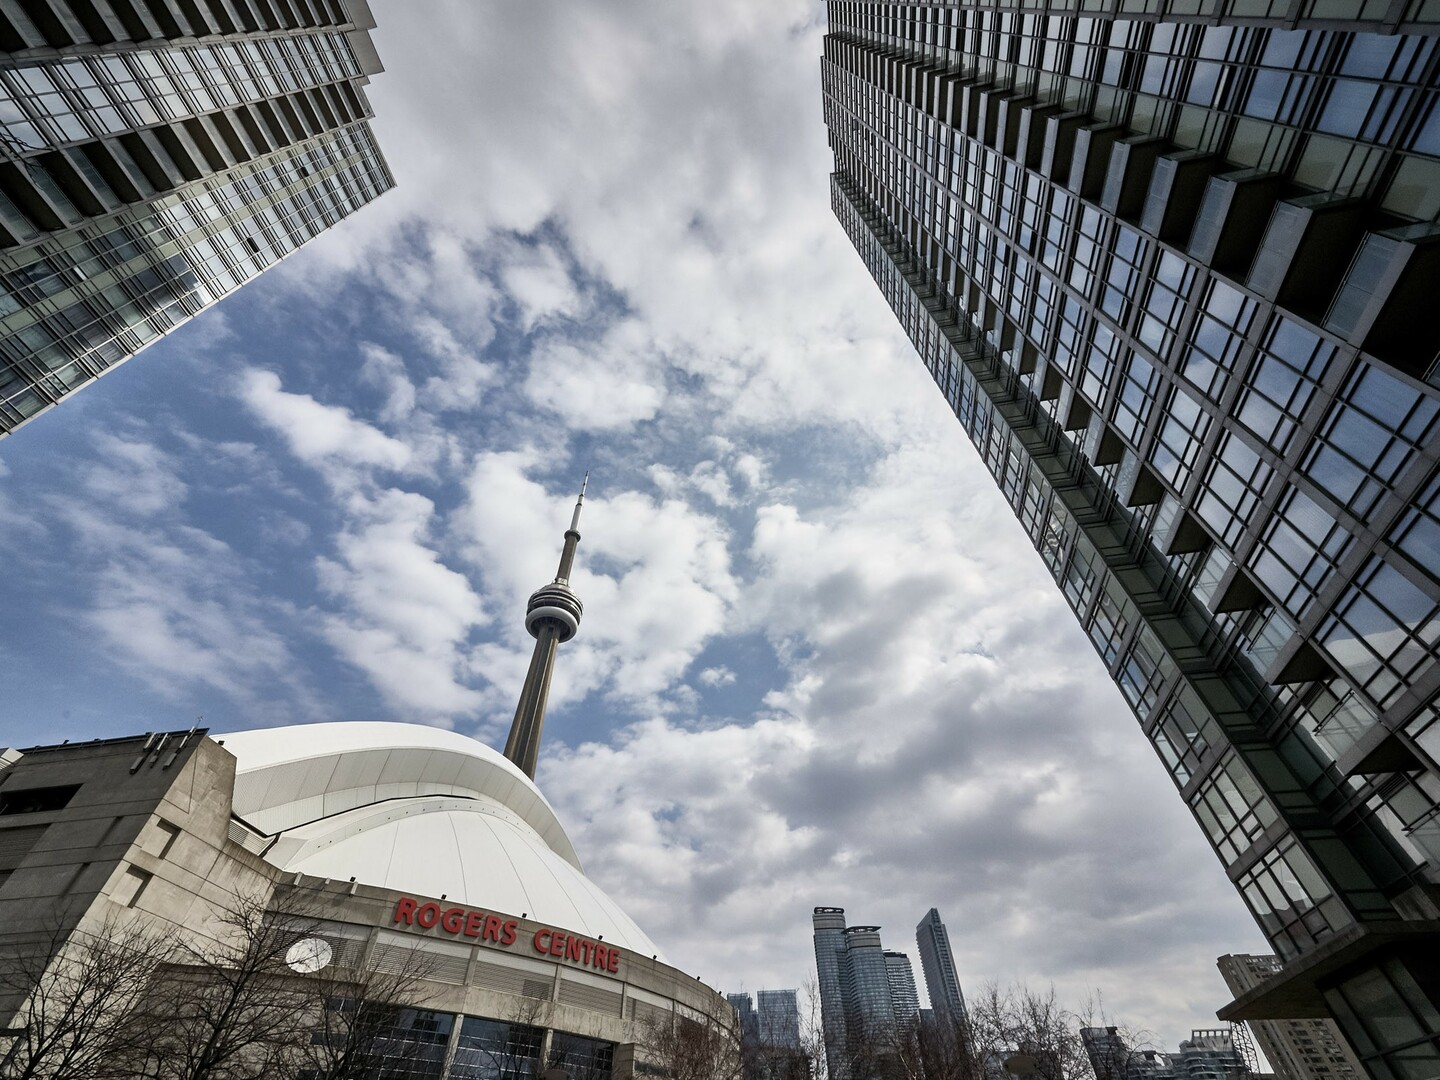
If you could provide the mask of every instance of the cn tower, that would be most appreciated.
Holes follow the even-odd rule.
[[[588,481],[587,471],[573,513],[569,529],[564,534],[564,546],[555,579],[532,594],[527,605],[525,628],[537,640],[504,752],[505,756],[523,770],[528,777],[534,778],[546,707],[558,644],[569,641],[576,635],[584,607],[568,583],[580,535],[578,527]]]

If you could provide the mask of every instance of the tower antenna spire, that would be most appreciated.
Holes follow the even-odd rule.
[[[557,647],[575,636],[583,611],[583,605],[570,587],[569,581],[580,536],[578,528],[588,482],[588,469],[585,474],[569,527],[564,534],[564,544],[555,579],[532,594],[528,601],[525,622],[526,629],[535,639],[535,646],[505,748],[505,755],[530,777],[534,778],[549,689],[554,669]]]

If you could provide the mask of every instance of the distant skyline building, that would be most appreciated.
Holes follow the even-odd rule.
[[[753,999],[748,992],[726,993],[725,998],[735,1011],[739,1023],[742,1043],[742,1073],[745,1080],[810,1080],[808,1060],[802,1051],[799,1024],[798,991],[790,990],[758,990]]]
[[[793,989],[759,990],[756,994],[758,1025],[758,1038],[761,1045],[768,1047],[779,1047],[797,1051],[801,1049],[800,1022],[797,990]]]
[[[393,186],[394,181],[371,132],[365,85],[382,67],[368,32],[375,24],[365,0],[321,0],[295,4],[177,0],[110,0],[102,4],[0,4],[0,288],[0,438],[129,358]]]
[[[840,981],[847,1033],[852,1043],[873,1039],[876,1033],[891,1030],[895,1021],[890,985],[890,972],[881,940],[879,926],[871,925],[848,926],[844,933],[844,949],[840,958]]]
[[[1346,1044],[1336,1024],[1327,1019],[1248,1020],[1256,1042],[1270,1064],[1278,1080],[1361,1080],[1367,1073]],[[1218,958],[1217,965],[1231,993],[1238,997],[1259,986],[1281,970],[1282,965],[1277,957],[1257,955],[1226,955]]]
[[[845,913],[842,907],[816,907],[812,915],[813,937],[817,974],[817,986],[821,1007],[822,1034],[827,1062],[828,1077],[838,1080],[845,1080],[844,1062],[847,1054],[848,1038],[845,1003],[840,980],[841,959],[845,952]]]
[[[951,1026],[960,1024],[965,1019],[965,1006],[947,930],[937,909],[932,907],[916,927],[917,948],[931,1010],[937,1020]]]
[[[750,993],[725,993],[726,1001],[735,1009],[743,1043],[754,1043],[758,1041],[758,1019]]]
[[[1196,1029],[1172,1054],[1130,1047],[1115,1027],[1080,1029],[1081,1041],[1097,1080],[1241,1080],[1255,1075],[1234,1042],[1230,1029]]]
[[[1251,1075],[1250,1067],[1236,1046],[1229,1027],[1218,1029],[1202,1029],[1192,1031],[1191,1038],[1180,1043],[1177,1053],[1167,1056],[1175,1080],[1233,1080],[1235,1076],[1247,1077]],[[1156,1079],[1161,1080],[1162,1073]]]
[[[844,908],[818,907],[813,910],[814,941],[828,1072],[832,1080],[852,1080],[848,1063],[863,1051],[873,1051],[877,1038],[884,1039],[898,1027],[914,1022],[918,1014],[918,996],[909,959],[902,953],[883,949],[878,925],[846,926]]]
[[[834,159],[832,208],[1031,540],[1284,967],[1221,1011],[1223,1020],[1333,1017],[1377,1073],[1399,1075],[1440,1057],[1440,327],[1434,312],[1440,273],[1440,6],[1351,0],[1129,0],[1125,3],[829,0],[821,70],[824,115]]]
[[[920,1010],[919,997],[910,958],[904,952],[885,950],[884,954],[893,1018],[898,1025],[907,1026],[917,1022]]]

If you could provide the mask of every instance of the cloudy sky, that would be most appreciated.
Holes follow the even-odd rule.
[[[276,270],[1,445],[0,745],[117,735],[202,722],[216,730],[338,719],[397,719],[444,725],[501,745],[530,650],[520,619],[526,595],[550,578],[581,473],[592,474],[575,585],[587,608],[579,637],[563,648],[539,777],[591,870],[682,968],[725,990],[801,985],[812,967],[809,909],[836,904],[913,953],[915,922],[937,905],[950,928],[963,983],[1023,979],[1076,1001],[1098,988],[1110,1013],[1172,1045],[1228,999],[1213,960],[1224,951],[1265,951],[1263,942],[1019,528],[829,212],[818,66],[823,9],[812,0],[574,4],[374,0],[385,72],[371,86],[377,132],[400,186]]]

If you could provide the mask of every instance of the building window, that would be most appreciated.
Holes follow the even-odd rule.
[[[452,1014],[428,1009],[399,1008],[388,1030],[376,1040],[377,1056],[381,1059],[380,1076],[402,1076],[409,1080],[438,1080],[442,1076],[446,1049],[455,1018]]]
[[[1083,204],[1076,232],[1076,241],[1068,280],[1071,287],[1085,297],[1090,295],[1103,252],[1106,219],[1098,209]]]
[[[1292,837],[1287,837],[1237,880],[1237,885],[1260,925],[1282,959],[1290,960],[1353,920],[1309,858]]]
[[[1202,308],[1193,328],[1179,368],[1181,375],[1193,386],[1212,400],[1219,401],[1245,343],[1245,338],[1256,309],[1256,303],[1237,290],[1216,279],[1209,285]]]
[[[1091,343],[1084,366],[1080,373],[1081,389],[1098,410],[1103,410],[1107,403],[1108,388],[1115,368],[1116,357],[1119,350],[1119,339],[1107,326],[1097,321],[1093,326]]]
[[[1082,612],[1088,607],[1096,586],[1100,557],[1092,545],[1082,537],[1076,536],[1074,544],[1074,550],[1061,587],[1075,612]]]
[[[1138,353],[1132,353],[1127,365],[1114,415],[1115,426],[1134,448],[1139,446],[1147,423],[1154,406],[1160,379],[1154,367]]]
[[[1413,507],[1409,508],[1392,529],[1389,539],[1420,569],[1436,580],[1440,580],[1440,471],[1437,471]]]
[[[1427,996],[1400,961],[1391,959],[1382,965],[1342,982],[1335,990],[1327,992],[1326,997],[1362,1057],[1372,1059],[1383,1055],[1390,1064],[1397,1067],[1396,1076],[1434,1076],[1434,1064],[1440,1059],[1434,1040],[1426,1040],[1426,1032],[1434,1029],[1436,1021],[1435,1011]]]
[[[1226,866],[1232,864],[1255,843],[1262,838],[1266,829],[1278,819],[1278,813],[1244,764],[1232,752],[1197,791],[1190,805]]]
[[[0,815],[9,815],[58,811],[65,808],[79,789],[81,784],[51,786],[17,790],[7,789],[0,792]]]
[[[1117,231],[1114,250],[1100,298],[1100,307],[1118,325],[1125,326],[1133,300],[1138,295],[1141,270],[1149,249],[1149,244],[1134,229],[1121,225]]]
[[[1435,651],[1440,639],[1440,604],[1380,558],[1373,556],[1351,587],[1345,591],[1319,636],[1326,648],[1356,684],[1383,709],[1394,702],[1420,669],[1434,663]]]
[[[1151,458],[1157,472],[1171,484],[1175,491],[1183,492],[1214,419],[1198,403],[1179,387],[1174,387],[1171,392],[1166,418],[1160,430],[1159,437],[1151,452]]]
[[[1142,625],[1137,632],[1116,677],[1119,687],[1139,717],[1146,718],[1156,705],[1164,685],[1175,672],[1175,666],[1165,653],[1153,631]]]
[[[1305,475],[1363,520],[1384,492],[1403,473],[1435,429],[1440,404],[1376,367],[1365,364],[1351,377],[1341,399],[1334,404],[1302,466]]]
[[[1105,588],[1100,594],[1089,633],[1092,643],[1104,661],[1107,668],[1111,666],[1119,654],[1121,644],[1137,613],[1133,605],[1125,595],[1124,590],[1115,579],[1107,577]]]
[[[544,1028],[465,1015],[462,1019],[455,1056],[449,1075],[450,1080],[516,1080],[537,1074],[544,1035]],[[537,1011],[544,1003],[537,1002]]]
[[[1241,437],[1233,433],[1227,433],[1221,439],[1206,481],[1196,504],[1196,512],[1216,533],[1224,544],[1234,549],[1252,515],[1258,506],[1274,471]]]
[[[1305,407],[1309,402],[1336,352],[1337,347],[1282,316],[1275,316],[1268,331],[1235,414],[1241,423],[1280,453],[1284,453]]]
[[[1164,708],[1159,721],[1151,734],[1151,739],[1170,771],[1178,787],[1183,787],[1198,770],[1211,746],[1221,742],[1220,730],[1192,688],[1184,683]]]
[[[1314,595],[1322,589],[1338,562],[1353,541],[1353,537],[1312,500],[1293,487],[1279,504],[1251,561],[1251,570],[1295,619],[1303,618]]]
[[[573,1034],[556,1031],[552,1036],[548,1066],[564,1068],[570,1080],[608,1080],[612,1072],[615,1044]]]
[[[1177,254],[1165,251],[1161,255],[1156,265],[1153,282],[1146,293],[1143,312],[1137,334],[1139,340],[1161,357],[1167,356],[1175,338],[1175,329],[1180,323],[1196,274],[1195,268]]]

